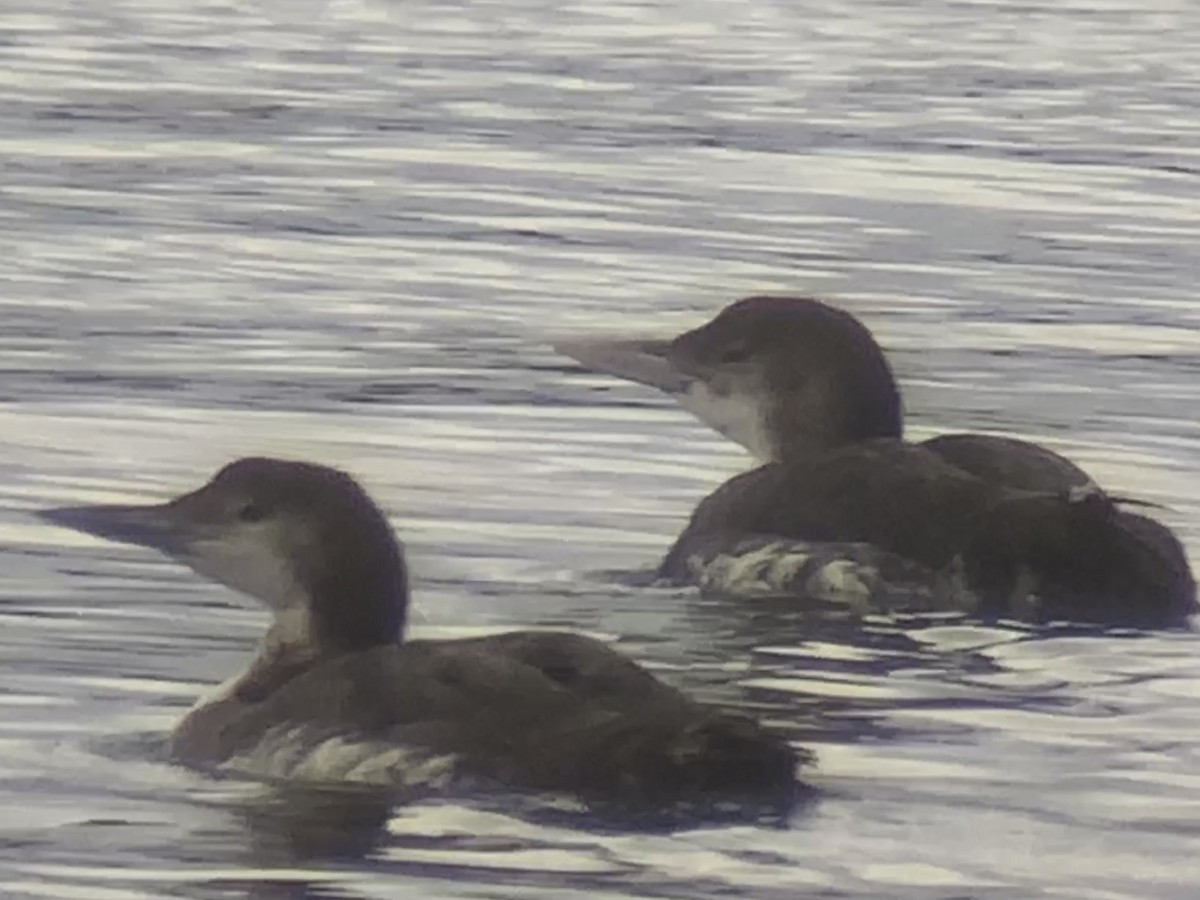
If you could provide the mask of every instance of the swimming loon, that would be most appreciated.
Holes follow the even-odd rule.
[[[311,463],[246,457],[226,465],[206,485],[162,505],[65,506],[38,513],[53,523],[116,541],[154,548],[229,587],[257,598],[274,616],[249,669],[190,710],[174,731],[169,744],[172,759],[200,768],[228,768],[260,776],[313,781],[350,781],[394,786],[496,784],[637,804],[711,798],[772,799],[797,791],[796,768],[810,757],[742,716],[699,704],[597,640],[565,632],[519,631],[461,640],[415,640],[402,642],[409,594],[403,550],[381,511],[349,474]]]
[[[556,349],[592,369],[655,387],[673,396],[697,417],[746,448],[764,464],[729,481],[701,502],[660,568],[661,576],[727,592],[785,592],[858,603],[866,608],[963,609],[986,616],[1041,620],[1057,619],[1146,626],[1180,625],[1197,609],[1195,584],[1183,548],[1167,527],[1120,507],[1073,462],[1026,440],[982,434],[950,434],[919,443],[903,441],[900,392],[884,353],[867,328],[852,315],[809,297],[753,296],[734,302],[707,323],[671,339],[575,339],[556,342]]]

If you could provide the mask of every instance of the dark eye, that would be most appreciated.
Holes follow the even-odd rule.
[[[720,362],[725,363],[739,363],[747,361],[751,356],[751,350],[748,344],[738,343],[724,350],[720,355]]]
[[[250,502],[238,508],[236,512],[236,516],[240,521],[250,523],[261,521],[265,516],[265,511],[257,504]]]

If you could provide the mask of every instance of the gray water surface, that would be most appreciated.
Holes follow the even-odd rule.
[[[650,391],[579,371],[548,348],[561,332],[682,329],[752,291],[814,291],[855,311],[881,336],[903,381],[913,434],[984,428],[1031,437],[1072,455],[1106,486],[1169,506],[1162,514],[1200,560],[1200,250],[1200,5],[1165,0],[721,2],[260,2],[10,0],[0,11],[0,674],[0,897],[117,900],[170,897],[453,898],[1194,898],[1200,891],[1200,644],[1194,634],[1086,635],[934,622],[825,633],[774,607],[722,604],[611,574],[651,568],[699,497],[749,460]],[[413,632],[437,637],[511,626],[568,627],[604,636],[688,691],[749,707],[819,754],[818,797],[781,827],[715,824],[645,835],[529,816],[514,808],[426,799],[393,809],[206,777],[161,763],[158,743],[189,703],[244,664],[266,620],[251,604],[158,558],[38,524],[28,510],[57,503],[168,497],[242,453],[282,454],[344,466],[363,479],[409,544],[420,611]]]

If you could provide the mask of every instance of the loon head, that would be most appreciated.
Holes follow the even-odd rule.
[[[348,474],[326,466],[265,458],[244,458],[226,465],[205,486],[163,504],[74,506],[43,510],[38,515],[53,523],[115,541],[153,548],[191,567],[194,571],[261,601],[275,616],[276,641],[302,646],[306,655],[339,654],[399,641],[403,630],[407,603],[407,579],[402,550],[383,513]]]
[[[568,339],[555,344],[557,350],[592,369],[655,387],[672,395],[693,414],[764,461],[779,460],[873,438],[901,437],[902,411],[898,387],[883,352],[869,331],[854,316],[809,297],[753,296],[732,303],[709,322],[669,340],[639,339]]]

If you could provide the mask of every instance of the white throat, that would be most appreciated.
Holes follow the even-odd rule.
[[[758,460],[765,463],[776,459],[778,450],[767,426],[765,405],[761,400],[758,392],[731,390],[724,393],[712,390],[708,384],[698,380],[690,383],[686,392],[677,395],[678,403],[707,425],[742,446]]]

